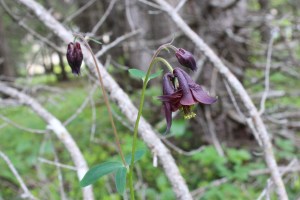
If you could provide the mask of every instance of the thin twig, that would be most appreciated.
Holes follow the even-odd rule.
[[[182,155],[188,156],[192,156],[198,153],[199,153],[205,149],[205,146],[200,146],[199,148],[189,151],[185,151],[181,149],[169,141],[169,140],[162,138],[163,142],[169,147],[178,153]]]
[[[22,198],[26,198],[34,200],[37,198],[33,196],[26,185],[16,169],[8,157],[1,151],[0,152],[0,156],[6,163],[18,181],[24,193],[23,195],[22,193]]]
[[[55,165],[57,170],[57,174],[59,183],[59,189],[61,197],[62,200],[67,200],[67,197],[65,192],[64,187],[63,179],[61,169],[59,165]],[[59,163],[59,159],[54,145],[53,144],[52,139],[50,136],[50,140],[49,140],[51,144],[54,156],[54,159],[55,163]]]
[[[259,114],[262,115],[264,113],[265,109],[265,103],[267,99],[269,90],[270,88],[270,80],[269,82],[270,74],[271,62],[272,52],[273,48],[272,48],[275,37],[276,32],[274,31],[276,30],[272,30],[271,33],[271,37],[268,45],[267,54],[267,59],[265,71],[265,89],[260,103],[260,107]]]
[[[103,14],[101,18],[93,28],[91,32],[92,35],[95,35],[97,31],[105,21],[111,12],[114,6],[117,1],[118,0],[111,0],[109,5],[107,9],[104,14]]]
[[[130,1],[132,0],[125,0],[125,3],[126,17],[132,32],[134,30],[136,29],[135,24],[133,21],[131,13],[131,3]]]
[[[177,5],[175,9],[176,12],[178,12],[184,5],[187,1],[188,0],[181,0]]]
[[[0,119],[13,126],[21,130],[32,133],[39,134],[45,134],[46,132],[46,130],[33,129],[31,128],[25,127],[21,125],[16,123],[8,118],[0,114]]]
[[[100,57],[107,52],[107,51],[116,46],[125,40],[140,33],[140,30],[135,30],[131,32],[123,35],[119,37],[109,44],[107,45],[103,45],[102,49],[95,54],[95,55],[98,59]]]
[[[86,106],[87,106],[89,101],[90,101],[90,96],[92,96],[96,90],[97,89],[97,85],[95,84],[90,90],[89,94],[87,96],[83,102],[73,114],[64,122],[63,123],[64,126],[66,126],[70,123],[75,119],[76,119],[79,114],[82,113],[82,112]]]
[[[215,127],[212,120],[211,115],[211,113],[208,107],[206,106],[204,107],[206,120],[208,124],[208,129],[212,139],[214,145],[219,155],[219,156],[224,157],[224,155],[225,155],[221,145],[216,135],[215,128]]]
[[[62,22],[65,23],[66,23],[70,21],[80,14],[94,3],[97,1],[95,0],[91,0],[89,1],[84,5],[78,9],[73,13],[71,15],[67,15],[69,16]]]
[[[43,42],[56,51],[62,53],[66,53],[61,49],[56,46],[58,45],[56,45],[48,40],[46,37],[44,37],[35,31],[22,21],[21,19],[17,18],[9,8],[5,2],[4,0],[1,0],[1,4],[4,9],[11,18],[18,23],[21,27],[27,31],[32,35],[38,39]]]
[[[41,157],[38,158],[38,159],[40,162],[48,164],[57,166],[63,168],[75,171],[77,171],[77,168],[73,166],[62,164],[58,162],[54,161],[51,161]]]
[[[0,92],[7,95],[17,99],[24,104],[28,106],[37,114],[48,124],[47,128],[55,133],[59,140],[62,142],[69,153],[74,163],[77,168],[77,172],[78,178],[80,181],[88,169],[86,162],[81,152],[76,143],[70,134],[60,121],[39,104],[36,100],[29,96],[13,88],[7,86],[3,84],[0,84]],[[83,191],[83,195],[85,200],[93,200],[93,193],[92,188],[93,187],[89,186],[82,189]]]

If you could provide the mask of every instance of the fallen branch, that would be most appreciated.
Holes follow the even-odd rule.
[[[183,200],[188,200],[192,199],[191,195],[185,182],[179,171],[174,159],[166,147],[157,136],[151,127],[149,123],[142,118],[140,122],[139,129],[139,134],[150,149],[157,154],[164,169],[165,173],[169,180],[172,186],[174,192],[177,198]],[[99,61],[97,61],[100,68],[101,73],[103,77],[104,86],[110,95],[110,98],[116,102],[119,107],[121,111],[128,119],[131,124],[134,124],[137,116],[137,110],[126,93],[125,93],[111,76],[107,72]],[[48,11],[39,4],[33,0],[15,0],[25,6],[32,11],[38,18],[41,21],[52,31],[60,38],[67,43],[73,41],[73,36],[62,24],[57,21],[50,15]],[[82,48],[85,59],[85,62],[91,71],[95,72],[95,67],[92,58],[83,44]]]
[[[279,199],[284,200],[288,200],[287,194],[280,174],[278,168],[274,155],[271,142],[268,133],[259,113],[245,89],[238,79],[231,73],[227,66],[225,66],[221,60],[205,42],[196,34],[178,14],[172,6],[164,0],[155,0],[162,8],[171,18],[178,27],[182,30],[184,34],[192,40],[195,44],[218,70],[228,83],[239,96],[242,102],[246,108],[248,113],[249,118],[253,123],[262,142],[265,158],[267,165],[271,172],[271,174],[276,190]]]
[[[31,193],[21,177],[10,160],[4,153],[0,151],[0,156],[6,163],[18,181],[24,193],[22,196],[22,198],[26,198],[34,200],[36,199]]]
[[[37,114],[48,124],[47,128],[53,131],[61,142],[62,142],[67,150],[70,154],[73,161],[77,169],[77,174],[80,181],[88,169],[86,162],[81,152],[76,143],[70,134],[60,121],[39,104],[36,100],[29,96],[17,90],[0,83],[0,92],[7,95],[17,99],[22,103],[29,107]],[[90,200],[94,199],[93,194],[92,187],[91,186],[83,188],[83,195],[85,200]]]

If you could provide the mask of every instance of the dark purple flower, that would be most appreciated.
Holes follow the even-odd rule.
[[[173,73],[168,73],[164,75],[163,80],[163,95],[158,97],[163,103],[164,110],[167,124],[167,132],[169,132],[172,122],[172,118],[171,114],[179,109],[183,109],[185,119],[189,119],[194,117],[197,115],[191,111],[191,107],[196,104],[199,103],[207,104],[211,104],[217,101],[217,98],[211,97],[208,93],[203,90],[201,86],[194,82],[190,76],[183,70],[179,68],[175,68]],[[174,81],[177,80],[178,82]]]
[[[179,48],[175,53],[175,54],[177,58],[179,63],[183,66],[189,68],[194,71],[197,69],[196,60],[195,62],[194,56],[190,52],[185,50],[181,48]]]
[[[67,60],[72,70],[72,73],[75,74],[79,75],[80,73],[80,68],[82,63],[83,57],[82,51],[81,50],[80,43],[76,42],[74,43],[72,42],[68,44],[67,55],[66,53]]]

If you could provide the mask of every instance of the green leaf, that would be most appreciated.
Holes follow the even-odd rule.
[[[150,80],[155,78],[161,75],[163,71],[164,70],[159,70],[159,71],[155,73],[150,75],[148,81],[150,81]]]
[[[123,167],[123,165],[121,162],[115,161],[109,161],[95,166],[93,167],[88,171],[80,182],[80,186],[83,187],[87,186],[95,182],[100,178],[117,170],[118,169]]]
[[[122,195],[123,194],[126,187],[126,177],[127,171],[126,167],[121,167],[123,168],[118,169],[116,174],[115,176],[115,180],[116,186],[118,193]]]
[[[134,163],[135,162],[136,162],[141,159],[143,155],[144,155],[146,151],[144,150],[137,150],[135,153]],[[131,161],[131,157],[132,155],[130,154],[125,156],[125,160],[128,165],[130,165]]]
[[[134,77],[139,79],[139,78],[143,80],[143,82],[146,75],[147,74],[143,71],[138,69],[130,69],[128,70],[131,76],[132,75]]]

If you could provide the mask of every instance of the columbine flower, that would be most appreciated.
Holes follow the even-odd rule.
[[[175,56],[177,57],[179,63],[183,66],[189,68],[194,71],[197,69],[196,60],[195,62],[194,56],[190,52],[185,50],[181,48],[180,48],[175,52]]]
[[[190,76],[186,72],[179,68],[174,68],[173,74],[169,73],[165,74],[163,78],[163,95],[158,97],[163,103],[164,110],[167,124],[167,132],[169,132],[172,122],[171,113],[179,109],[183,109],[185,119],[189,119],[194,117],[197,115],[191,111],[191,106],[192,106],[198,103],[209,104],[216,102],[217,98],[211,97],[208,93],[203,90],[201,86],[194,82]],[[176,80],[178,80],[178,84],[176,86]]]
[[[67,55],[66,53],[67,60],[72,70],[72,73],[75,74],[79,75],[80,73],[80,68],[82,63],[83,57],[82,51],[81,50],[80,43],[76,42],[75,44],[72,42],[68,44]]]

